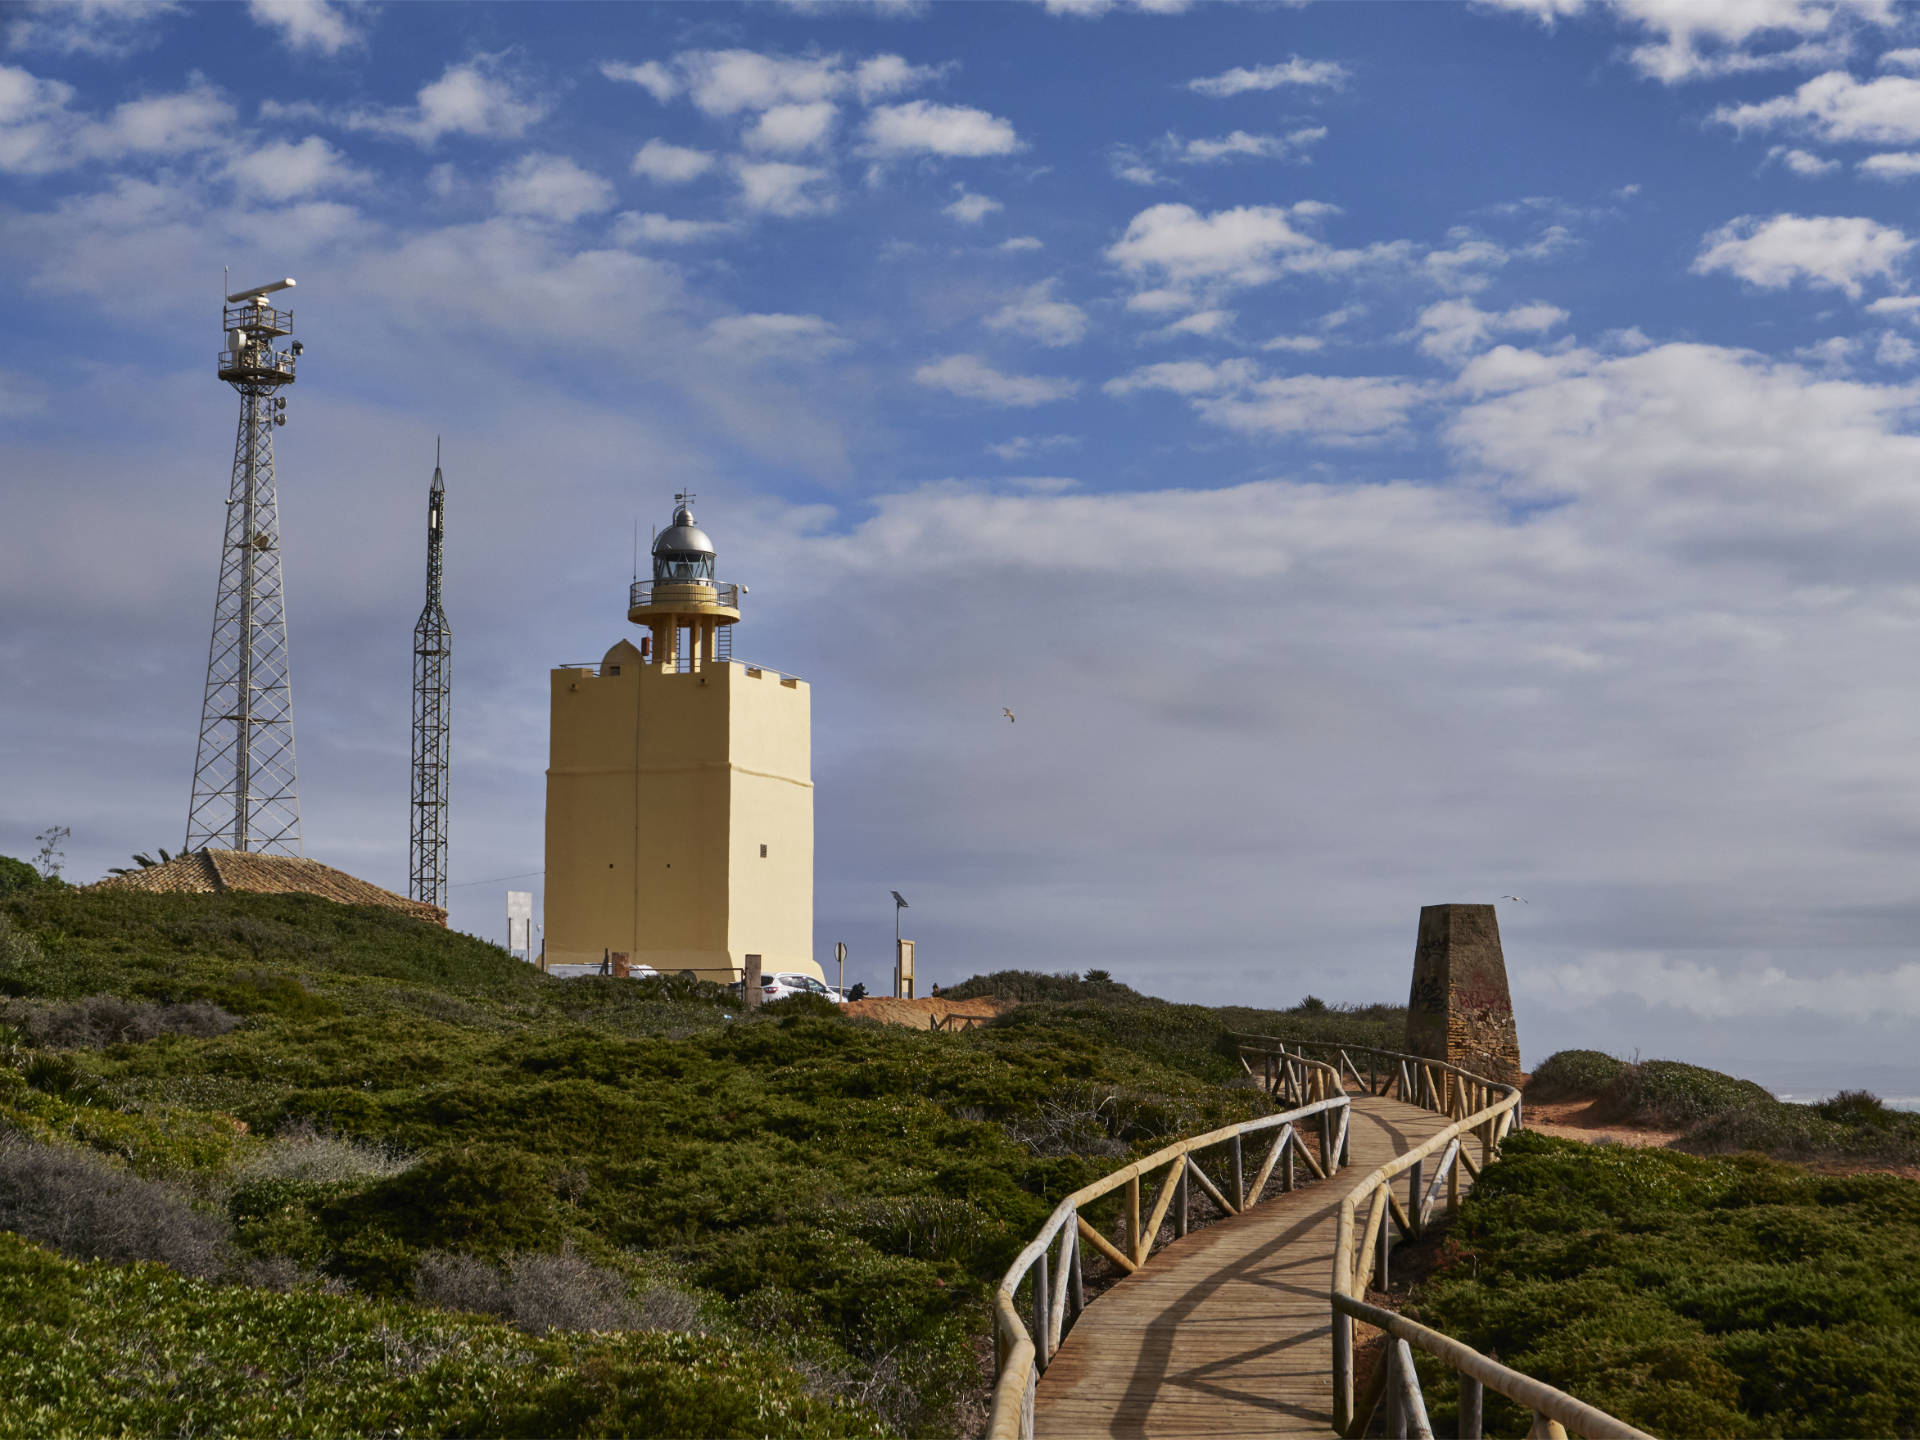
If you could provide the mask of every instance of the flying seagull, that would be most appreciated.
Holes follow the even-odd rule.
[[[1516,901],[1524,904],[1529,902],[1523,897],[1508,894],[1510,895],[1502,895],[1499,899]]]
[[[1013,712],[1007,707],[1003,707],[1003,713],[1010,723],[1017,723]]]

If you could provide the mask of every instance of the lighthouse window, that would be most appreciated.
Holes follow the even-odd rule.
[[[763,843],[759,847],[759,851],[761,858],[766,858],[768,854],[768,845]]]
[[[714,556],[679,556],[659,555],[655,561],[655,580],[684,581],[711,581],[714,571]]]

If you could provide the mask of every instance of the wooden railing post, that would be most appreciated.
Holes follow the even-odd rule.
[[[1415,1238],[1424,1231],[1424,1220],[1421,1209],[1423,1197],[1421,1188],[1423,1161],[1415,1161],[1409,1169],[1409,1186],[1407,1208],[1407,1217],[1412,1228],[1412,1235],[1408,1238]]]
[[[1390,1278],[1389,1261],[1391,1245],[1391,1231],[1392,1219],[1390,1213],[1383,1217],[1379,1230],[1378,1249],[1375,1280],[1375,1288],[1384,1293],[1390,1289]]]
[[[1183,1156],[1179,1167],[1174,1203],[1176,1208],[1175,1227],[1176,1238],[1185,1237],[1189,1232],[1189,1201],[1190,1197],[1189,1182],[1189,1157]]]
[[[1141,1197],[1140,1180],[1137,1174],[1127,1181],[1126,1194],[1126,1253],[1137,1262],[1140,1257]]]
[[[1032,1332],[1035,1351],[1036,1370],[1044,1370],[1051,1357],[1048,1347],[1050,1290],[1049,1266],[1047,1253],[1043,1248],[1031,1272],[1033,1291],[1032,1300],[1034,1323]]]
[[[1477,1379],[1460,1372],[1458,1376],[1458,1440],[1482,1440],[1483,1384]]]
[[[1231,1153],[1236,1211],[1245,1211],[1247,1199],[1243,1162],[1243,1149],[1241,1136],[1237,1132],[1231,1140]]]
[[[1354,1418],[1353,1327],[1352,1317],[1335,1304],[1332,1315],[1332,1383],[1335,1432],[1343,1435],[1353,1426]],[[1339,1205],[1336,1223],[1334,1293],[1336,1297],[1348,1291],[1350,1271],[1348,1261],[1354,1241],[1354,1212],[1350,1202]]]

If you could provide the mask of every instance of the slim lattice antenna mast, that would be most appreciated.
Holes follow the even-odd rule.
[[[442,554],[445,496],[437,439],[435,469],[429,493],[426,593],[425,605],[414,631],[410,897],[445,909],[447,902],[447,820],[450,759],[450,687],[451,633],[442,604]]]
[[[240,394],[241,404],[185,846],[190,851],[208,847],[300,854],[301,841],[292,717],[291,681],[276,500],[273,430],[286,423],[286,399],[275,392],[293,383],[300,342],[278,350],[275,343],[292,332],[293,312],[276,308],[266,297],[295,285],[291,277],[223,297],[224,345],[217,374]]]

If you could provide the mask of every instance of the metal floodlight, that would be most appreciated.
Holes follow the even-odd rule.
[[[290,277],[228,295],[227,302],[231,304],[238,304],[249,300],[262,298],[267,295],[281,290],[295,287],[297,281]]]
[[[291,353],[297,357],[304,353],[304,345],[302,341],[294,340],[291,346]]]

